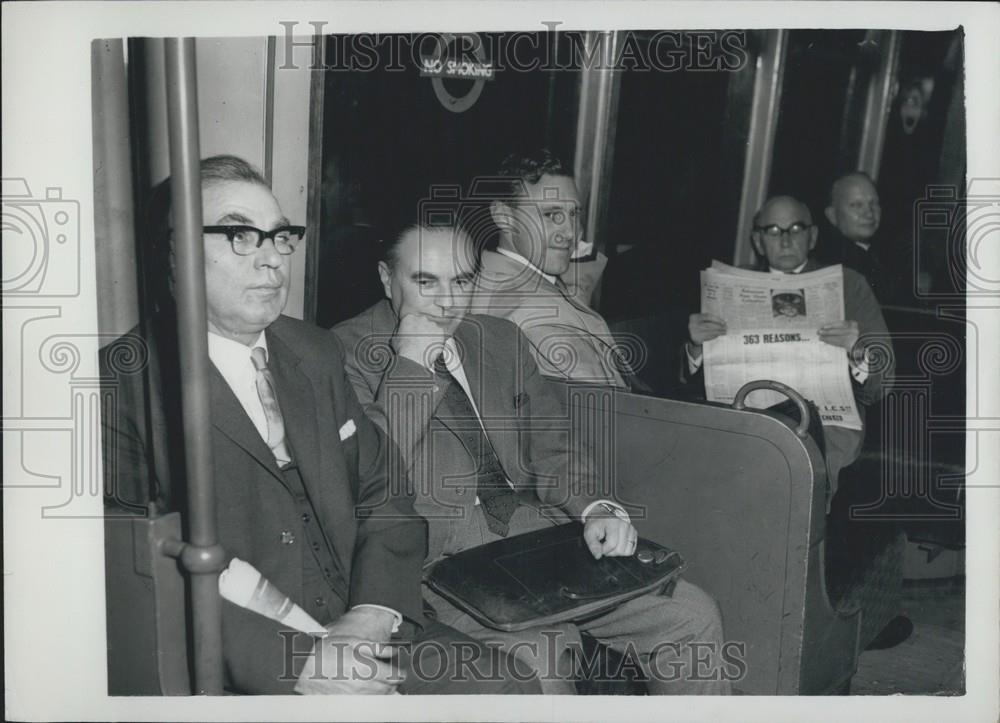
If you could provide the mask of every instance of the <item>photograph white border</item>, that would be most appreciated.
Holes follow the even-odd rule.
[[[982,423],[967,449],[979,462],[968,478],[967,633],[967,695],[955,697],[763,697],[720,699],[620,698],[351,698],[335,700],[305,697],[109,698],[106,693],[103,543],[100,494],[78,503],[90,519],[43,519],[41,509],[61,502],[66,493],[56,488],[29,488],[17,459],[4,455],[4,594],[6,718],[16,720],[611,720],[707,719],[716,720],[997,720],[998,699],[998,599],[1000,399],[995,371],[1000,354],[1000,298],[971,300],[968,310],[970,337],[976,335],[980,357],[968,364],[968,392]],[[67,333],[97,332],[91,115],[91,40],[140,36],[281,36],[279,21],[298,21],[304,35],[311,32],[309,21],[324,21],[327,33],[450,31],[544,30],[543,22],[560,21],[560,29],[740,29],[786,27],[939,30],[965,26],[968,178],[1000,178],[1000,153],[997,142],[1000,114],[996,56],[1000,41],[1000,6],[986,3],[722,2],[702,3],[550,3],[443,2],[432,3],[28,2],[2,4],[3,178],[26,178],[34,193],[55,186],[80,206],[80,296],[35,300],[33,308],[46,308]],[[32,384],[34,358],[20,354],[30,331],[7,321],[24,312],[29,300],[4,300],[4,414],[7,419],[15,383],[37,408],[65,415],[66,391]],[[85,363],[96,364],[96,341],[82,349]],[[46,450],[19,450],[44,455]]]

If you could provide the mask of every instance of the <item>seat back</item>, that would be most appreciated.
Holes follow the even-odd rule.
[[[856,671],[859,616],[836,614],[826,596],[822,553],[825,505],[825,465],[813,441],[796,436],[787,419],[772,413],[632,395],[605,388],[560,384],[566,396],[575,444],[593,446],[603,487],[599,492],[625,505],[641,535],[682,552],[689,565],[684,577],[710,593],[722,609],[726,640],[736,643],[746,664],[745,676],[732,684],[738,692],[757,694],[824,693],[838,688]]]
[[[148,516],[106,504],[105,544],[108,659],[108,695],[191,695],[191,683],[188,653],[187,603],[184,577],[177,560],[163,553],[163,543],[167,540],[179,540],[181,536],[180,514],[175,512],[160,516]]]

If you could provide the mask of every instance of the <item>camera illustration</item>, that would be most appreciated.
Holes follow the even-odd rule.
[[[482,249],[489,243],[494,231],[490,213],[489,199],[465,196],[460,186],[448,184],[435,184],[430,187],[428,195],[418,202],[417,220],[420,225],[426,227],[450,227],[461,228],[472,242],[472,248],[457,246],[456,251],[474,254],[474,249]],[[474,255],[462,260],[465,267],[476,265]],[[460,261],[456,257],[456,265]]]
[[[967,296],[1000,296],[1000,222],[1000,179],[994,178],[969,179],[968,193],[963,197],[955,186],[929,186],[925,195],[914,207],[914,270],[915,292],[917,297],[940,299],[961,299]]]
[[[541,199],[529,200],[525,189],[512,188],[512,183],[522,183],[510,177],[480,176],[472,180],[467,196],[458,185],[433,185],[427,197],[418,202],[418,217],[421,224],[438,225],[460,225],[477,250],[495,250],[501,230],[522,242],[518,247],[534,250],[542,255],[531,260],[536,264],[545,257],[555,255],[563,263],[591,260],[593,245],[583,240],[583,206],[574,198],[561,197],[559,187],[545,188]],[[572,285],[578,273],[578,264],[570,263],[559,274],[565,284]],[[538,278],[537,273],[525,266],[522,273],[527,279]],[[489,285],[490,270],[482,269],[479,280]]]
[[[80,288],[80,207],[77,201],[63,199],[61,187],[46,188],[45,198],[34,198],[25,180],[21,178],[3,178],[2,183],[2,230],[3,260],[2,291],[5,296],[28,296],[61,297],[78,295]]]

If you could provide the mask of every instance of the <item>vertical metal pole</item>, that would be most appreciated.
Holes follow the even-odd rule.
[[[766,199],[769,187],[775,137],[779,115],[783,73],[787,49],[788,29],[767,30],[764,46],[757,59],[749,134],[747,142],[739,216],[733,257],[736,264],[747,263],[752,257],[750,238],[753,216]]]
[[[899,31],[881,31],[881,53],[879,67],[871,78],[866,97],[862,135],[858,155],[858,169],[868,173],[873,179],[877,180],[896,80],[901,45]]]
[[[123,334],[136,325],[139,319],[139,304],[136,248],[134,235],[132,169],[129,126],[128,97],[123,41],[119,39],[105,39],[92,42],[93,133],[95,202],[95,232],[98,288],[103,290],[98,296],[98,314],[99,328],[102,333]]]
[[[594,240],[596,249],[603,251],[606,247],[606,238],[602,234],[610,189],[621,74],[611,67],[621,41],[621,33],[617,31],[588,31],[584,37],[589,53],[594,53],[598,67],[583,66],[580,75],[580,88],[574,168],[579,191],[586,195],[586,232],[588,237]]]
[[[613,255],[615,250],[609,246],[605,231],[611,184],[621,78],[621,74],[612,68],[621,43],[622,33],[618,31],[588,31],[585,36],[586,48],[597,59],[598,67],[591,67],[585,63],[580,74],[580,88],[574,168],[579,191],[585,195],[586,209],[585,235],[593,240],[596,250]],[[600,310],[601,288],[599,283],[592,292],[591,306]]]
[[[303,319],[314,323],[318,312],[318,295],[317,280],[319,276],[320,247],[319,240],[322,236],[322,197],[324,122],[326,87],[329,78],[334,78],[336,74],[328,74],[315,68],[311,69],[309,106],[310,104],[307,178],[307,231],[305,245],[305,271]],[[317,35],[312,39],[316,48],[313,57],[325,62],[326,54],[326,35]]]
[[[170,38],[165,41],[165,56],[170,155],[173,240],[176,263],[176,297],[189,509],[190,541],[181,555],[182,563],[191,574],[195,659],[195,689],[200,694],[222,694],[221,602],[218,590],[218,574],[222,566],[224,552],[217,543],[210,418],[209,363],[207,348],[206,298],[203,243],[195,49],[193,38]]]

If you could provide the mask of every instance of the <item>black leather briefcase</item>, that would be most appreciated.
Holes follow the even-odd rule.
[[[583,538],[583,525],[574,522],[503,539],[444,558],[429,568],[425,579],[432,589],[484,625],[498,630],[515,631],[542,625],[585,620],[596,616],[630,599],[652,591],[671,593],[676,579],[685,565],[679,553],[640,537],[635,555],[627,557],[606,557],[595,561]]]

